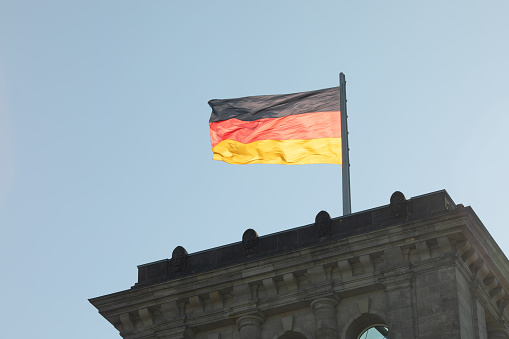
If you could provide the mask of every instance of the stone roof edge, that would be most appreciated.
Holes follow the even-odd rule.
[[[464,209],[468,211],[467,216],[468,219],[479,226],[479,230],[485,234],[479,234],[476,237],[475,230],[470,227],[469,228],[472,237],[469,241],[474,241],[481,245],[488,245],[488,252],[486,253],[495,266],[500,269],[505,270],[509,273],[509,260],[506,255],[501,249],[490,233],[489,231],[480,219],[471,206],[466,206]],[[509,290],[509,281],[506,281],[506,286]]]
[[[200,274],[209,274],[212,272],[199,272],[193,275],[184,276],[177,279],[158,282],[154,284],[149,284],[136,288],[132,288],[97,297],[89,299],[89,302],[97,308],[110,303],[116,303],[116,296],[122,296],[122,299],[125,303],[125,295],[133,294],[131,299],[143,299],[144,296],[151,295],[151,296],[166,285],[187,279],[194,279],[193,277]],[[447,212],[447,214],[467,215],[471,213],[475,214],[471,208],[459,209]],[[442,215],[430,215],[430,218],[415,220],[411,223],[421,223],[427,220],[426,224],[433,221],[428,219],[434,219],[437,217],[442,217],[445,215],[441,214]],[[250,264],[249,262],[245,263],[240,263],[236,265]],[[362,236],[362,233],[357,235],[353,235],[353,237]],[[451,218],[456,218],[457,216],[450,215]],[[332,244],[338,241],[336,240],[330,243]],[[442,192],[443,191],[438,191],[435,193]],[[381,207],[387,207],[386,205]],[[160,261],[166,261],[165,259]]]
[[[348,215],[344,215],[332,218],[332,220],[339,220],[347,217],[351,217],[378,210],[386,208],[391,204],[387,204],[376,207],[352,213]],[[454,206],[455,204],[453,200],[445,189],[441,189],[436,191],[424,194],[411,197],[407,201],[415,200],[421,198],[434,195],[441,193],[445,194],[446,197]],[[239,244],[243,241],[234,242],[194,252],[187,254],[190,256],[201,254],[212,251],[225,248],[234,245]],[[267,238],[273,236],[312,226],[314,223],[307,224],[268,234],[260,236],[258,237],[261,239]],[[170,260],[170,258],[167,258],[143,264],[137,265],[137,268],[148,266],[153,264],[165,262]]]

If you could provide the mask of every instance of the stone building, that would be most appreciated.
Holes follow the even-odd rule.
[[[171,258],[138,266],[138,280],[130,289],[89,300],[125,339],[278,339],[371,338],[365,331],[394,339],[423,338],[463,338],[482,339],[509,338],[508,316],[509,294],[509,262],[472,209],[453,202],[445,190],[407,199],[398,191],[391,196],[389,205],[333,219],[325,211],[319,212],[313,224],[259,237],[253,229],[247,229],[239,242],[191,254],[180,246],[175,249]]]

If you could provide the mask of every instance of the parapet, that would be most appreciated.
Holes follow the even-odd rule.
[[[260,237],[252,230],[257,235],[246,241],[246,231],[242,241],[188,255],[180,245],[175,249],[171,259],[166,259],[138,266],[138,281],[132,288],[141,287],[191,275],[210,271],[230,266],[290,252],[339,240],[351,236],[370,232],[405,223],[438,215],[456,209],[456,205],[445,190],[435,192],[411,198],[407,200],[401,192],[397,191],[392,194],[390,204],[376,208],[341,217],[331,219],[327,212],[323,211],[319,212],[315,223]],[[329,217],[330,221],[317,219]],[[181,251],[175,255],[179,247]]]

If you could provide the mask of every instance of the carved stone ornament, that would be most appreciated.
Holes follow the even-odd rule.
[[[328,212],[322,210],[316,215],[315,220],[315,233],[318,238],[319,238],[332,235],[332,221],[330,216]]]
[[[172,268],[174,273],[179,273],[177,272],[185,271],[187,262],[188,252],[182,246],[178,246],[173,250],[172,255]]]
[[[247,229],[244,233],[242,237],[242,243],[245,255],[250,255],[258,252],[258,235],[255,230],[251,229]]]
[[[391,196],[390,201],[390,206],[393,212],[395,218],[400,218],[398,217],[406,216],[406,199],[403,193],[399,191],[395,191]]]

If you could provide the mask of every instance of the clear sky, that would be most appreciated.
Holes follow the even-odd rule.
[[[337,86],[340,71],[346,74],[349,120],[352,199],[353,212],[388,204],[391,193],[400,189],[408,198],[445,188],[456,203],[470,204],[505,253],[509,253],[507,222],[508,193],[509,57],[509,1],[336,1],[19,1],[0,1],[0,249],[1,277],[0,312],[5,338],[118,338],[118,333],[86,299],[128,289],[137,281],[137,265],[171,257],[172,249],[181,244],[191,253],[240,240],[245,229],[254,228],[260,236],[312,223],[317,212],[325,208],[334,218],[342,215],[340,165],[232,165],[212,160],[208,126],[210,99],[299,92]]]

